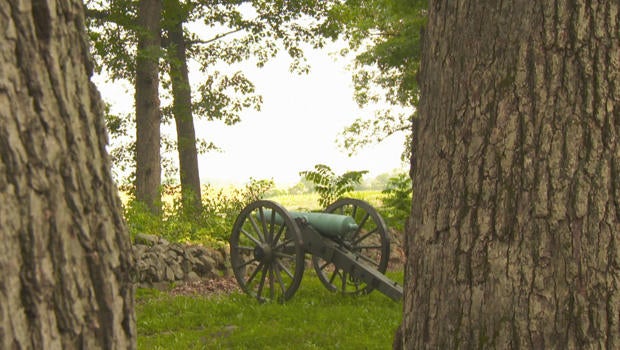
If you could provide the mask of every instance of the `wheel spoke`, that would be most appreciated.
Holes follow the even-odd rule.
[[[271,243],[268,230],[267,227],[266,219],[264,214],[263,207],[259,207],[259,217],[263,231],[262,231],[264,235],[264,241],[268,243]]]
[[[356,218],[357,208],[357,206],[355,205],[351,206],[353,207],[351,216],[354,220]]]
[[[343,270],[342,277],[342,291],[343,293],[346,292],[346,287],[347,275]]]
[[[256,268],[248,278],[246,281],[246,285],[248,285],[248,287],[261,269],[262,271],[263,263],[261,262],[260,261]]]
[[[252,215],[249,215],[248,218],[250,220],[251,224],[259,238],[261,242],[266,242],[265,241],[265,239],[263,235],[261,235],[261,232],[257,224]],[[258,243],[259,245],[260,243],[260,242]]]
[[[273,265],[269,265],[268,271],[269,273],[269,284],[270,298],[272,301],[275,297],[275,289],[274,280],[275,280],[274,276]]]
[[[278,240],[274,239],[274,233],[275,223],[276,213],[273,209],[271,212],[271,213],[269,233],[270,239],[272,243],[277,241]]]
[[[375,229],[369,232],[356,240],[355,240],[351,243],[353,246],[357,246],[360,242],[364,240],[373,234],[377,232],[378,229],[376,227]]]
[[[254,249],[254,247],[246,246],[237,246],[236,248],[240,250],[249,251],[253,251]]]
[[[274,239],[273,242],[276,243],[279,241],[282,234],[285,231],[286,227],[285,225],[282,225],[279,230]]]
[[[352,283],[349,285],[352,285],[353,286],[356,293],[360,291],[360,281],[355,279],[351,279],[350,277],[350,279]]]
[[[365,224],[370,215],[371,214],[366,213],[366,214],[362,219],[358,225],[357,229],[355,231],[350,240],[352,241],[356,241],[359,236],[362,232]]]
[[[294,278],[294,276],[289,270],[286,266],[284,266],[280,260],[276,260],[276,263],[279,267],[281,269],[292,279]]]
[[[380,245],[368,245],[364,246],[360,245],[358,245],[354,248],[359,251],[360,251],[364,249],[368,250],[373,249],[379,249],[383,247]]]
[[[263,265],[263,267],[261,270],[261,275],[259,284],[257,292],[257,299],[258,297],[259,301],[262,296],[262,292],[264,287],[264,283],[266,278],[266,271],[268,267],[269,266]]]
[[[259,261],[254,258],[251,259],[236,267],[234,268],[236,269],[240,269],[246,266],[251,264],[252,263],[257,262]]]
[[[330,276],[329,282],[330,284],[334,284],[334,281],[337,275],[338,277],[340,274],[340,270],[336,269],[332,272],[331,278]]]
[[[288,239],[275,247],[274,250],[278,250],[279,251],[288,246],[289,243],[294,243],[294,240],[292,239]]]
[[[254,243],[257,245],[261,245],[261,242],[255,237],[250,234],[250,233],[243,229],[241,229],[241,233],[242,233]]]
[[[361,220],[359,225],[358,226],[358,232],[361,232],[362,228],[363,228],[367,221],[370,216],[370,214],[368,213],[366,213],[362,220]]]
[[[293,255],[287,254],[279,252],[276,252],[274,253],[276,257],[281,258],[290,259],[292,260],[296,257]]]
[[[326,266],[327,267],[330,263],[331,264],[330,262],[326,261],[325,262],[322,266],[319,266],[320,271],[321,270],[324,270]]]
[[[277,280],[278,284],[279,284],[282,295],[284,295],[286,292],[286,287],[282,279],[280,268],[280,264],[278,260],[277,263],[273,265],[274,270]]]

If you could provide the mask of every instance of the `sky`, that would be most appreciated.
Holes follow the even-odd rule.
[[[350,125],[357,117],[372,117],[374,108],[360,109],[353,99],[353,86],[350,72],[346,67],[350,62],[343,58],[330,55],[336,48],[331,46],[325,49],[307,51],[307,57],[312,69],[308,75],[299,75],[289,72],[290,59],[285,55],[280,55],[260,69],[250,65],[243,67],[245,74],[255,84],[257,92],[264,96],[261,111],[249,110],[242,112],[241,122],[232,126],[227,126],[220,122],[210,122],[196,118],[195,126],[197,135],[218,146],[222,152],[209,152],[199,156],[199,171],[203,184],[236,185],[247,183],[250,179],[273,179],[278,187],[292,186],[300,180],[300,171],[313,169],[315,164],[327,164],[338,174],[352,170],[369,170],[367,178],[407,167],[400,159],[405,135],[394,135],[381,143],[364,148],[352,157],[348,157],[346,152],[339,148],[336,141],[346,126]],[[103,76],[97,76],[93,79],[98,86],[104,99],[111,104],[113,113],[130,113],[133,109],[133,90],[129,82],[110,82]],[[190,72],[190,79],[200,79],[199,72]],[[175,132],[171,126],[169,132]]]

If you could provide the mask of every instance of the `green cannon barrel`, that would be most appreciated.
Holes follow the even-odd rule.
[[[356,230],[359,227],[351,216],[327,213],[301,212],[289,211],[289,213],[293,219],[302,218],[310,225],[320,233],[329,236],[341,236]],[[278,225],[282,224],[282,218],[276,214],[275,221]],[[271,215],[271,210],[265,210],[265,216],[268,222]]]

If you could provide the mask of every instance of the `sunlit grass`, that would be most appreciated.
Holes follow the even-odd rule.
[[[394,301],[376,291],[368,295],[358,296],[345,296],[328,292],[312,271],[306,271],[302,285],[292,299],[283,305],[275,303],[260,304],[245,294],[236,293],[229,296],[171,296],[166,293],[143,289],[138,291],[137,304],[138,332],[138,349],[145,349],[391,349],[393,336],[401,318],[403,303]],[[391,273],[391,277],[402,283],[402,273]]]
[[[290,194],[271,196],[266,197],[266,199],[277,202],[289,210],[296,211],[314,211],[321,210],[321,208],[318,201],[319,197],[318,193],[308,193],[304,194],[298,194],[292,195]],[[357,191],[346,194],[346,197],[355,198],[367,201],[376,208],[380,208],[381,204],[381,199],[383,195],[380,191],[371,190],[367,191]]]
[[[315,193],[306,193],[302,194],[296,194],[294,195],[288,194],[272,196],[267,196],[265,199],[274,201],[280,204],[289,210],[296,211],[315,211],[321,209],[318,203],[319,194]]]
[[[316,211],[322,209],[319,205],[319,195],[315,192],[310,193],[294,194],[283,194],[267,196],[264,199],[275,201],[282,205],[289,210],[298,211]],[[377,208],[381,207],[383,195],[381,191],[377,190],[366,190],[362,191],[356,191],[348,193],[344,196],[365,200]],[[239,189],[231,186],[218,188],[218,187],[204,186],[202,193],[203,198],[214,197],[220,194],[227,196],[233,196]],[[180,200],[180,189],[175,187],[164,191],[161,198],[164,209],[171,208],[174,202]],[[133,197],[126,191],[119,191],[119,195],[123,204],[126,206]]]

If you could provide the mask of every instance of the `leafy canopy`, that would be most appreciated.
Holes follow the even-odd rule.
[[[344,130],[341,146],[353,154],[366,145],[381,141],[393,134],[406,131],[409,136],[413,116],[410,109],[418,103],[418,87],[416,77],[420,65],[421,31],[426,22],[427,0],[345,0],[332,7],[322,29],[324,35],[333,39],[342,38],[348,42],[350,48],[342,53],[346,55],[353,51],[357,53],[353,67],[354,73],[355,100],[362,107],[371,103],[380,103],[389,106],[377,112],[373,119],[358,118],[355,122]],[[404,154],[408,154],[408,146],[406,149]]]
[[[303,73],[309,70],[303,51],[304,47],[322,47],[326,38],[318,33],[333,1],[309,0],[274,1],[270,0],[230,1],[214,0],[163,0],[162,28],[171,27],[173,23],[182,23],[189,64],[199,69],[203,78],[193,82],[198,86],[192,89],[192,114],[210,121],[219,120],[229,125],[239,122],[242,111],[248,109],[261,110],[262,98],[253,84],[242,71],[233,69],[239,62],[250,61],[260,67],[283,50],[292,58],[291,71]],[[124,79],[133,83],[135,79],[137,43],[141,29],[138,25],[138,0],[86,0],[88,27],[97,73],[104,73],[112,80]],[[180,64],[167,53],[171,41],[163,29],[162,34],[162,47],[147,53],[160,60],[163,123],[172,122],[171,91],[170,65]],[[126,154],[135,148],[129,132],[134,121],[130,116],[112,117],[118,134],[112,133],[112,137],[127,139],[115,153],[117,160],[133,163],[133,157]],[[174,140],[165,137],[162,141],[163,155],[175,148]],[[204,140],[198,140],[201,151],[217,150],[217,146]],[[163,170],[172,168],[172,161],[167,161]],[[126,120],[126,124],[118,128],[120,119]],[[132,168],[132,164],[123,164],[123,168]]]

